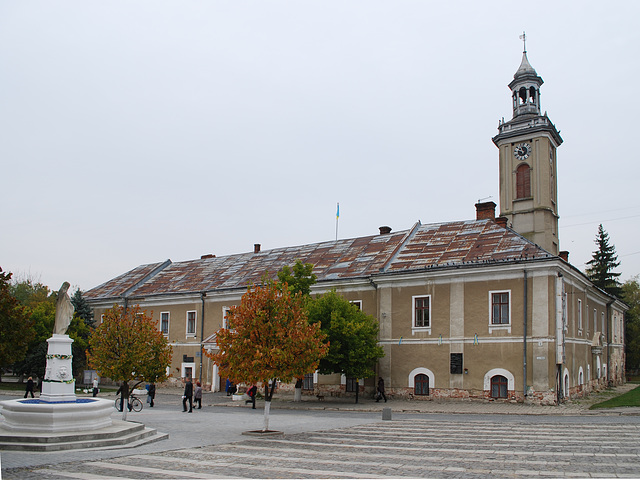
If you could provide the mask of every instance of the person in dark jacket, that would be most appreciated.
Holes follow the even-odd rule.
[[[126,399],[127,405],[128,410],[131,411],[131,405],[129,401],[129,387],[128,382],[124,381],[123,381],[116,393],[116,395],[120,394],[121,395],[120,400],[120,411],[123,411],[125,398]]]
[[[24,398],[27,398],[30,392],[32,398],[34,398],[34,382],[32,378],[33,377],[29,377],[27,382],[26,385],[26,389],[25,393]]]
[[[254,385],[246,392],[250,398],[244,402],[247,403],[252,403],[252,409],[255,409],[255,400],[257,391],[257,387],[258,386]]]
[[[193,400],[193,385],[190,377],[188,377],[185,386],[183,397],[183,412],[187,412],[186,403],[189,402],[189,408],[188,412],[192,414]]]
[[[154,383],[149,384],[148,393],[148,403],[150,404],[150,408],[154,406],[154,400],[156,391],[156,387]]]
[[[376,402],[380,402],[379,401],[382,397],[386,403],[387,399],[385,394],[385,390],[384,381],[382,377],[379,377],[377,389],[377,395]]]

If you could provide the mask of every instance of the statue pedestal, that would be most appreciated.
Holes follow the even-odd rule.
[[[42,392],[40,396],[40,401],[48,403],[69,402],[76,402],[75,387],[75,382],[72,372],[72,351],[71,347],[73,340],[67,335],[53,334],[53,336],[47,340],[48,346],[45,375],[42,386]]]

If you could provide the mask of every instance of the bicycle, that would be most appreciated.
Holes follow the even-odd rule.
[[[139,412],[143,409],[143,404],[141,400],[132,393],[129,397],[129,411]],[[115,400],[115,407],[118,412],[122,412],[121,405],[121,397],[117,396]]]

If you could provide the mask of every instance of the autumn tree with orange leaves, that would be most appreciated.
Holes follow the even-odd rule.
[[[300,293],[294,294],[289,290],[287,284],[265,279],[263,286],[249,287],[238,306],[232,307],[227,315],[228,327],[217,330],[216,341],[219,348],[218,353],[210,354],[204,353],[219,366],[221,376],[229,378],[237,383],[255,384],[262,383],[265,391],[264,432],[268,431],[270,406],[277,379],[287,382],[316,370],[320,360],[327,352],[328,346],[318,324],[309,324],[304,306],[304,299]]]
[[[88,364],[97,371],[100,376],[107,377],[118,382],[138,382],[134,385],[144,382],[163,382],[167,377],[167,367],[171,364],[172,348],[157,326],[157,322],[137,305],[126,308],[115,305],[105,312],[102,323],[93,331],[89,339],[89,349],[87,353]],[[126,408],[123,408],[123,419],[126,419]]]

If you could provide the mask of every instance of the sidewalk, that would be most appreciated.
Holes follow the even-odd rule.
[[[380,412],[386,407],[397,413],[450,414],[492,414],[527,415],[640,415],[640,407],[627,407],[608,409],[589,410],[589,406],[625,393],[637,387],[637,384],[625,384],[580,399],[570,400],[557,406],[543,406],[534,404],[472,399],[462,400],[458,399],[440,400],[413,400],[389,398],[388,402],[377,402],[368,396],[360,396],[359,403],[355,404],[355,397],[326,397],[322,400],[310,395],[303,395],[300,402],[293,402],[293,393],[275,394],[270,409],[302,410],[317,411]],[[248,408],[243,400],[234,401],[223,392],[203,392],[203,406],[238,408]],[[178,387],[157,387],[157,403],[180,404],[183,390]],[[0,391],[0,395],[8,395],[23,396],[22,392]],[[115,392],[100,393],[101,398],[115,398]],[[264,403],[260,396],[256,402],[256,407],[262,410]],[[92,396],[79,393],[78,396]]]
[[[274,396],[270,409],[311,410],[365,412],[381,412],[386,407],[397,413],[492,414],[531,415],[640,415],[640,407],[589,410],[590,406],[610,398],[621,395],[637,387],[637,384],[627,384],[594,394],[586,398],[571,400],[557,406],[546,406],[524,403],[480,400],[403,400],[390,399],[386,402],[376,402],[367,396],[361,396],[357,405],[354,397],[325,397],[322,401],[313,396],[303,395],[301,402],[293,402],[293,393]],[[209,405],[220,407],[245,407],[244,401],[233,401],[222,392],[204,394],[203,402]],[[264,402],[259,398],[256,403],[257,408],[262,408]]]

